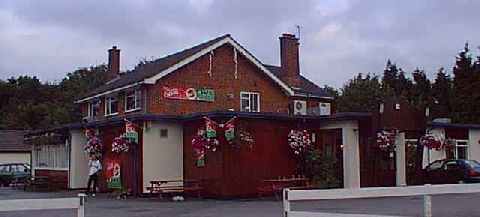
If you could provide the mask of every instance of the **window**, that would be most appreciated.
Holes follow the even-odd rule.
[[[439,160],[437,161],[436,161],[431,164],[430,165],[427,169],[428,170],[436,170],[441,168],[443,164],[443,162]]]
[[[168,138],[168,129],[160,129],[160,137],[163,138]]]
[[[63,145],[41,145],[35,147],[34,152],[35,159],[33,163],[34,163],[35,167],[39,168],[60,169],[64,169],[68,168],[68,155],[67,148]]]
[[[4,166],[0,166],[0,174],[5,173],[9,173],[10,172],[9,167],[9,165],[2,165]]]
[[[445,169],[451,170],[456,169],[460,168],[459,167],[458,163],[455,161],[449,161],[445,163],[444,168]]]
[[[320,115],[323,116],[330,115],[331,113],[331,104],[329,103],[319,103],[319,105]]]
[[[110,96],[105,98],[105,116],[111,115],[115,115],[118,114],[118,103],[117,98],[113,96]]]
[[[100,108],[100,99],[99,101],[98,99],[88,103],[88,111],[87,116],[92,118],[97,116]]]
[[[259,112],[260,110],[260,95],[259,93],[251,92],[241,92],[240,95],[240,111],[247,112]]]
[[[141,108],[140,103],[141,95],[141,91],[139,90],[135,90],[133,91],[127,92],[125,96],[125,110],[126,112],[133,111],[137,110]]]
[[[457,140],[454,152],[455,159],[468,159],[468,141],[464,140]]]

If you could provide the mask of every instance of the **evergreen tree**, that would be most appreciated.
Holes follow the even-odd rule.
[[[431,95],[431,83],[429,79],[427,77],[424,71],[417,68],[412,74],[413,76],[414,83],[412,91],[413,92],[412,96],[411,103],[419,108],[423,108],[428,105],[430,104],[432,96]]]
[[[475,76],[473,64],[471,55],[469,51],[468,43],[466,43],[464,48],[458,55],[456,59],[456,63],[453,69],[454,77],[454,116],[453,115],[454,121],[459,122],[469,123],[474,122],[478,114],[475,108],[475,103],[478,103],[472,96],[476,88],[474,87],[475,81]]]
[[[445,72],[443,67],[439,69],[436,75],[435,81],[432,85],[432,100],[433,102],[431,107],[432,114],[431,116],[435,118],[446,117],[451,117],[452,108],[451,107],[451,100],[453,96],[453,82],[451,78]]]

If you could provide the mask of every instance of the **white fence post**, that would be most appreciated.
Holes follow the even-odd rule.
[[[85,202],[86,194],[82,193],[79,193],[78,196],[80,200],[78,201],[80,202],[77,213],[77,217],[83,217],[85,216],[85,212],[84,208],[85,206]]]
[[[291,211],[290,204],[288,196],[289,190],[288,188],[284,188],[283,191],[283,201],[284,213],[284,217],[288,217],[289,212]]]
[[[432,206],[431,195],[427,194],[425,194],[424,197],[424,202],[423,200],[424,208],[423,206],[424,213],[424,217],[432,217]],[[432,184],[425,184],[425,189],[426,187],[427,191],[430,189],[431,185]]]

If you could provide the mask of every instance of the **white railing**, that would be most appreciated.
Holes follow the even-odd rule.
[[[86,194],[78,194],[78,198],[64,198],[42,199],[26,199],[4,200],[0,200],[0,212],[15,211],[38,210],[65,209],[77,209],[77,217],[84,217],[84,207]]]
[[[423,204],[424,210],[424,217],[432,217],[431,205],[431,195],[448,194],[479,193],[480,191],[480,184],[448,184],[444,185],[430,185],[418,186],[396,187],[375,187],[369,188],[347,189],[319,190],[296,190],[284,189],[283,194],[284,217],[321,217],[332,216],[367,217],[372,217],[377,215],[342,214],[324,213],[300,211],[292,211],[291,208],[290,203],[294,201],[332,200],[339,199],[377,198],[378,197],[394,197],[417,196],[423,196],[424,200]]]

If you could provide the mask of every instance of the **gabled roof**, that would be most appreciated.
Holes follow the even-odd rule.
[[[27,152],[31,150],[31,146],[24,143],[24,136],[26,132],[25,131],[17,130],[0,130],[0,152]]]
[[[289,96],[298,95],[303,95],[307,94],[310,96],[325,97],[329,98],[328,94],[321,88],[302,76],[301,85],[300,89],[291,88],[281,77],[279,71],[279,67],[267,65],[263,64],[237,42],[228,34],[227,34],[198,45],[142,65],[130,72],[125,73],[119,77],[92,91],[77,101],[77,103],[82,102],[114,92],[141,84],[153,84],[158,80],[181,67],[191,62],[221,46],[227,43],[231,45],[244,56],[256,65],[263,72],[284,90]]]
[[[328,92],[323,88],[320,87],[308,79],[301,75],[300,76],[300,83],[299,87],[295,88],[293,88],[295,95],[314,97],[325,98],[332,98]],[[285,82],[286,83],[285,79],[282,74],[281,69],[279,66],[268,65],[264,64],[265,68],[266,67],[279,78]]]

